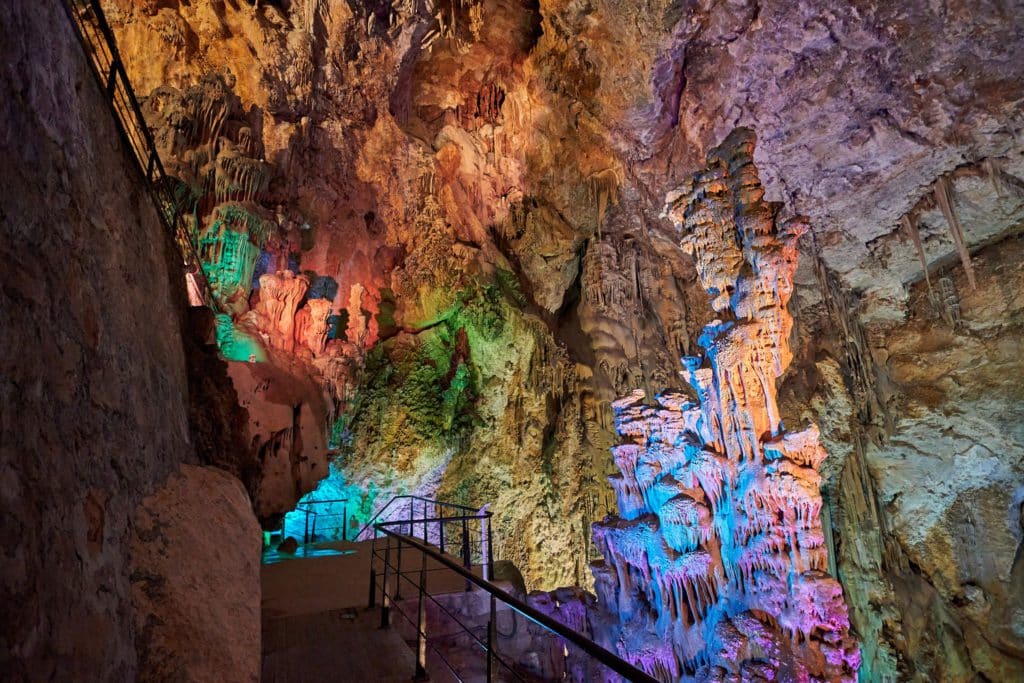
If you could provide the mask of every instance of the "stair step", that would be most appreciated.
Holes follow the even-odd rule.
[[[271,619],[263,624],[263,659],[262,682],[267,683],[316,683],[320,681],[358,681],[388,683],[408,683],[416,666],[413,653],[396,629],[379,630],[379,610],[349,608],[335,611]]]

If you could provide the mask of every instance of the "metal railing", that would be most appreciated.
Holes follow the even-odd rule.
[[[218,310],[198,256],[189,226],[184,218],[183,207],[176,201],[173,189],[176,181],[166,174],[153,139],[127,75],[112,32],[98,0],[63,0],[63,6],[87,57],[98,85],[112,111],[121,137],[132,153],[146,181],[157,212],[165,227],[174,238],[182,258],[186,274],[205,304],[214,310]]]
[[[559,681],[563,680],[653,683],[657,680],[576,631],[493,584],[493,544],[490,530],[490,511],[375,522],[369,586],[369,608],[375,608],[380,597],[380,628],[390,628],[395,613],[415,632],[416,645],[415,680],[428,680],[428,666],[444,666],[458,681]],[[475,523],[485,530],[482,553],[473,553],[470,528]],[[462,532],[454,538],[443,530],[454,525]],[[473,606],[486,602],[486,607],[474,612]],[[402,599],[403,587],[414,594]],[[502,616],[506,626],[498,628]]]
[[[406,494],[395,496],[371,517],[355,535],[354,540],[369,540],[376,537],[373,528],[379,521],[395,521],[400,520],[409,522],[414,521],[418,524],[427,516],[426,509],[431,508],[431,517],[439,517],[438,510],[466,514],[477,514],[479,510],[470,506],[435,500],[420,496]],[[416,507],[420,507],[420,517],[416,518]]]
[[[318,540],[318,531],[328,530],[326,540],[337,540],[337,532],[340,532],[340,540],[347,541],[348,514],[347,499],[323,500],[308,501],[298,504],[295,510],[304,514],[304,543],[307,544]],[[342,504],[342,509],[340,513],[330,511],[331,507]],[[329,506],[326,511],[316,509],[322,506]],[[329,535],[332,529],[336,532],[333,536]]]

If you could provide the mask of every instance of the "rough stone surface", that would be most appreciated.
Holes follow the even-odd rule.
[[[190,533],[177,535],[139,523],[142,501],[165,485],[182,462],[229,459],[221,449],[228,439],[197,428],[190,420],[196,385],[211,378],[190,376],[193,371],[224,367],[215,358],[205,366],[186,352],[182,337],[185,297],[179,255],[163,226],[59,2],[13,3],[5,6],[0,19],[0,180],[0,390],[0,531],[5,539],[0,566],[0,662],[4,680],[183,680],[175,675],[150,675],[159,665],[146,636],[154,624],[175,622],[180,633],[195,632],[203,607],[217,612],[219,596],[183,576],[182,567],[228,567],[215,543],[247,543],[248,564],[234,563],[227,581],[248,588],[249,608],[213,625],[222,640],[232,632],[258,634],[257,542],[253,518],[239,484],[223,473],[201,478],[217,489],[193,488],[159,496],[195,524]],[[228,494],[237,513],[216,538],[203,536],[202,516],[218,505],[209,501],[215,489]],[[153,603],[142,613],[133,593],[139,581],[174,583],[178,608]],[[187,647],[175,650],[172,638],[160,654],[193,671],[211,664],[214,652]],[[133,539],[137,558],[157,550],[142,538],[162,536],[160,552],[178,559],[173,566],[148,565],[145,572],[131,565]],[[240,660],[192,680],[223,680],[258,667],[258,646]]]
[[[5,541],[0,566],[0,666],[9,680],[130,680],[138,670],[128,564],[132,511],[183,459],[194,458],[189,441],[186,367],[180,330],[183,289],[171,280],[173,247],[118,136],[112,118],[59,3],[14,3],[4,8],[0,36],[0,147],[3,151],[0,191],[0,256],[4,264],[0,288],[0,524]]]
[[[237,479],[216,468],[183,465],[180,471],[172,474],[157,491],[143,500],[135,512],[133,533],[130,544],[132,592],[138,647],[143,656],[138,678],[147,681],[258,681],[260,668],[260,594],[259,571],[261,535],[246,491]]]

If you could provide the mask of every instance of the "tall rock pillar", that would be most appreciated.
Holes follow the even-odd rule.
[[[792,361],[788,340],[793,322],[787,308],[797,261],[796,241],[808,228],[800,218],[779,223],[779,206],[766,201],[753,161],[754,135],[740,128],[709,154],[706,167],[668,208],[680,232],[682,247],[694,256],[700,280],[719,318],[705,327],[699,341],[704,355],[682,358],[684,378],[692,385],[699,403],[677,393],[662,394],[649,406],[641,390],[614,403],[617,431],[626,442],[612,449],[620,473],[611,477],[621,514],[594,525],[595,542],[606,560],[594,564],[596,587],[605,622],[594,630],[605,645],[662,680],[753,681],[855,681],[860,659],[839,583],[827,573],[827,554],[819,515],[821,507],[819,467],[825,456],[816,426],[788,432],[779,417],[776,382]]]

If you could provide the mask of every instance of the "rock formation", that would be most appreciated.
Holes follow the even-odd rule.
[[[299,371],[271,363],[250,363],[230,361],[227,371],[240,406],[247,412],[246,437],[248,468],[252,470],[247,482],[254,509],[259,519],[266,523],[278,522],[283,514],[293,509],[302,496],[315,488],[316,484],[328,474],[325,428],[327,420],[319,387]]]
[[[258,329],[262,331],[270,347],[289,352],[294,351],[296,339],[296,330],[295,321],[298,308],[310,285],[309,279],[301,275],[297,277],[292,271],[285,271],[275,274],[266,274],[259,277],[260,287],[259,301],[250,318]]]
[[[779,205],[766,202],[753,160],[753,133],[741,128],[708,154],[708,165],[676,199],[669,214],[682,231],[683,248],[695,255],[698,275],[720,319],[706,326],[700,339],[704,357],[683,357],[683,375],[698,397],[697,403],[674,391],[660,395],[656,405],[645,405],[642,389],[614,403],[617,430],[628,442],[612,449],[620,473],[611,477],[620,515],[594,525],[595,541],[605,560],[593,566],[601,607],[616,617],[599,637],[628,660],[665,681],[691,676],[716,681],[743,679],[855,681],[860,660],[839,583],[827,573],[828,557],[821,521],[820,466],[825,457],[816,425],[797,431],[786,431],[779,416],[776,382],[791,364],[789,304],[797,262],[796,240],[807,228],[803,218],[781,221]]]

